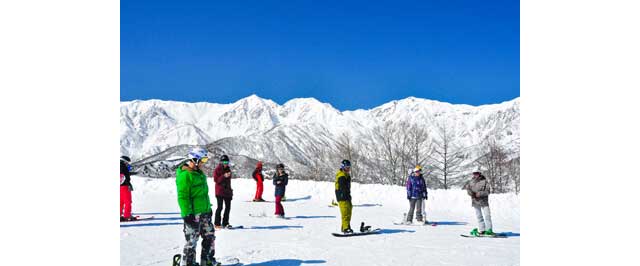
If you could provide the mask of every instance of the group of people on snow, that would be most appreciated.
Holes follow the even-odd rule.
[[[196,265],[196,249],[198,238],[202,238],[200,265],[215,265],[215,229],[232,228],[229,221],[233,190],[231,186],[232,173],[228,155],[222,155],[218,164],[212,174],[215,184],[215,193],[217,204],[215,215],[212,220],[212,206],[205,174],[202,170],[202,166],[209,161],[208,152],[200,147],[189,152],[187,158],[179,164],[176,170],[176,182],[178,203],[184,223],[184,233],[186,241],[183,252],[182,265]],[[478,228],[474,228],[470,234],[477,236],[484,235],[493,235],[491,217],[488,197],[490,193],[490,189],[486,179],[480,172],[473,172],[473,178],[463,187],[471,198],[478,222]],[[407,199],[409,203],[409,210],[403,223],[412,223],[414,214],[418,222],[427,223],[424,211],[428,194],[421,166],[417,166],[409,171],[406,184]],[[351,162],[345,159],[341,163],[336,175],[335,184],[335,194],[341,217],[341,231],[346,234],[355,233],[351,227],[352,206],[351,189]],[[131,213],[131,192],[133,188],[130,181],[131,169],[129,157],[123,155],[120,159],[120,221],[129,221],[137,219]],[[280,163],[276,167],[276,172],[272,177],[275,188],[275,217],[284,218],[285,212],[281,202],[284,198],[288,179],[284,164]],[[262,198],[264,177],[262,170],[263,162],[258,162],[252,176],[256,183],[256,191],[253,201],[258,202],[266,201]]]

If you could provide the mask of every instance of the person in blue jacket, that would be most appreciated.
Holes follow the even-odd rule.
[[[405,223],[412,223],[414,208],[416,213],[416,218],[418,222],[424,222],[423,211],[423,200],[428,199],[427,194],[426,183],[424,178],[422,174],[422,167],[418,165],[413,170],[406,182],[407,198],[410,204],[409,212],[407,214]]]
[[[283,206],[281,203],[283,197],[285,193],[285,189],[288,182],[288,175],[285,171],[284,164],[281,163],[277,165],[276,170],[277,170],[273,177],[273,183],[275,186],[275,213],[276,217],[280,218],[284,218],[284,214],[285,215]]]

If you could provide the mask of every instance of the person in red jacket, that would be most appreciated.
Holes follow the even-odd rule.
[[[130,173],[131,168],[130,164],[131,160],[128,156],[121,156],[120,159],[120,221],[131,221],[136,220],[136,216],[131,216],[132,203],[132,199],[131,192],[133,189],[130,179],[131,171]]]
[[[254,198],[253,201],[256,202],[262,202],[266,201],[262,198],[263,190],[263,182],[264,180],[262,172],[262,163],[263,162],[259,161],[256,166],[256,168],[252,174],[253,179],[255,180],[257,185],[256,189],[256,193]]]
[[[229,218],[233,191],[231,187],[231,181],[232,175],[229,163],[229,157],[226,155],[222,155],[219,163],[213,173],[214,182],[216,183],[215,188],[215,193],[217,201],[217,207],[214,222],[216,229],[227,228],[233,227],[229,223]],[[223,207],[224,202],[224,216],[221,220],[221,214]]]

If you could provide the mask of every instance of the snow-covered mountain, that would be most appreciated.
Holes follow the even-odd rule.
[[[478,106],[458,105],[412,97],[387,103],[369,110],[339,111],[329,104],[320,102],[313,98],[297,98],[280,105],[270,100],[251,95],[234,103],[228,104],[206,103],[190,103],[154,100],[121,102],[121,153],[129,155],[140,167],[144,162],[149,163],[163,161],[170,157],[184,154],[183,149],[173,148],[180,145],[204,145],[215,154],[227,153],[233,157],[244,157],[247,164],[251,164],[258,160],[274,163],[283,162],[291,169],[301,171],[313,164],[319,150],[334,148],[339,135],[347,133],[355,139],[372,141],[371,136],[376,128],[388,121],[406,121],[420,125],[432,133],[439,122],[445,121],[456,129],[458,137],[455,142],[462,147],[473,147],[488,137],[495,139],[498,143],[519,154],[519,98],[498,104]],[[150,167],[145,174],[149,176],[164,176]],[[176,152],[166,152],[167,148]]]

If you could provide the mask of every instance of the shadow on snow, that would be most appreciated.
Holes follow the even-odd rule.
[[[291,219],[306,219],[323,218],[336,218],[336,216],[302,216],[298,215],[300,216],[288,217]]]
[[[278,260],[274,260],[256,263],[248,264],[243,264],[243,266],[299,266],[305,264],[326,264],[326,260],[308,260],[288,259],[276,259]]]
[[[380,232],[380,234],[387,234],[404,233],[415,233],[415,231],[413,230],[395,229],[381,229]]]
[[[301,229],[304,227],[302,226],[296,226],[280,225],[277,225],[273,226],[254,226],[242,228],[235,229],[235,230],[250,229],[266,230],[285,229],[293,229],[293,228],[297,229]]]
[[[285,202],[290,202],[303,200],[307,200],[311,199],[311,195],[309,195],[304,197],[298,198],[286,198],[286,201],[282,201]]]
[[[429,223],[434,223],[438,226],[445,225],[467,225],[467,223],[466,222],[448,221],[429,221]]]

